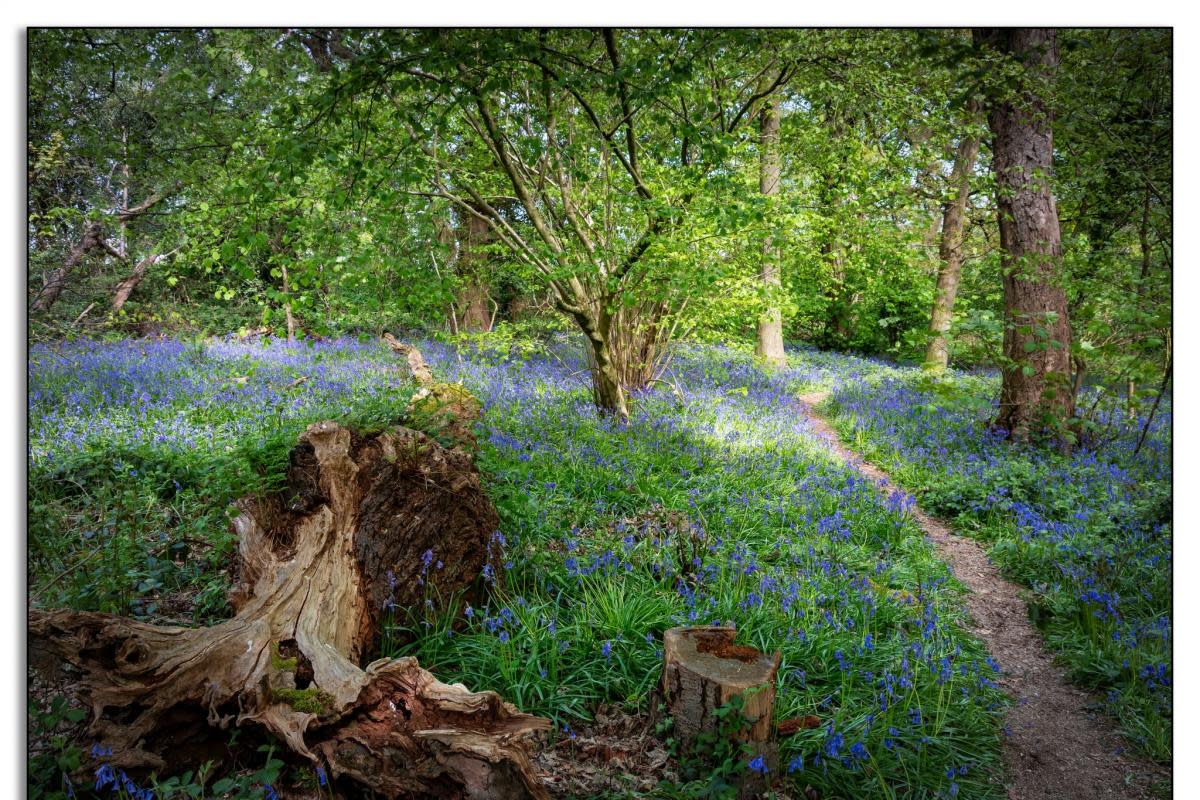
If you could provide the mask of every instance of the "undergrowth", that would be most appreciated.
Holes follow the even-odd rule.
[[[1078,686],[1098,691],[1130,740],[1155,760],[1170,762],[1172,738],[1171,597],[1172,579],[1170,410],[1161,408],[1140,451],[1136,445],[1147,418],[1126,419],[1125,408],[1098,397],[1095,424],[1105,427],[1104,445],[1091,449],[1085,443],[1068,455],[1049,448],[1008,442],[1003,431],[989,431],[999,381],[994,377],[953,373],[935,380],[915,370],[864,369],[857,359],[844,358],[843,375],[856,374],[856,379],[840,381],[829,402],[838,432],[867,458],[887,469],[898,483],[917,494],[923,509],[952,521],[958,531],[982,540],[1006,576],[1032,589],[1031,617]]]

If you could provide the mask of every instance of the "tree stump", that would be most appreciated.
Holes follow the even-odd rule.
[[[781,657],[781,653],[765,654],[753,648],[734,643],[735,629],[727,627],[673,627],[664,633],[662,688],[668,711],[674,722],[675,732],[686,749],[703,733],[717,733],[718,721],[714,712],[737,695],[743,698],[745,724],[735,736],[740,741],[755,745],[763,745],[761,754],[768,755],[765,746],[771,735],[775,681]]]
[[[81,673],[77,692],[92,711],[91,735],[112,750],[111,764],[128,769],[179,770],[225,754],[226,728],[247,726],[275,735],[294,755],[326,769],[329,775],[387,797],[490,798],[547,796],[530,763],[526,747],[529,733],[550,728],[549,721],[522,713],[495,694],[439,682],[412,658],[381,659],[362,666],[378,642],[384,604],[416,607],[426,598],[472,590],[489,558],[499,518],[483,491],[469,452],[445,448],[424,433],[400,427],[364,438],[331,421],[311,425],[292,452],[286,490],[267,497],[243,499],[233,528],[239,533],[240,579],[230,594],[235,617],[208,628],[162,627],[105,614],[31,610],[29,630],[31,663],[55,667],[68,663]]]

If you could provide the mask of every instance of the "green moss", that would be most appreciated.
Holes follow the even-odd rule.
[[[272,693],[273,701],[286,703],[297,711],[321,714],[333,705],[333,697],[321,689],[314,688],[300,689],[275,688]]]
[[[290,672],[294,673],[298,668],[298,657],[287,658],[283,658],[280,654],[278,641],[272,644],[271,661],[271,665],[274,670],[282,672]]]

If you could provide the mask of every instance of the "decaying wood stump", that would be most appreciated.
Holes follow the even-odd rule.
[[[257,727],[278,737],[293,753],[339,777],[388,797],[546,797],[525,750],[529,733],[549,728],[549,721],[521,713],[494,693],[440,683],[412,658],[383,659],[361,666],[377,643],[384,603],[405,607],[474,587],[488,558],[499,519],[483,491],[469,453],[445,448],[426,434],[400,427],[363,438],[334,422],[311,425],[292,452],[286,491],[264,498],[242,500],[234,526],[239,535],[240,577],[230,596],[236,616],[209,628],[162,627],[104,614],[67,611],[30,611],[30,653],[33,664],[68,663],[79,671],[79,695],[93,711],[92,736],[114,750],[110,762],[123,768],[178,769],[223,755],[229,726]]]
[[[441,438],[447,439],[456,450],[473,451],[476,443],[472,427],[479,416],[482,408],[478,400],[460,385],[440,382],[435,380],[421,353],[414,347],[400,342],[391,333],[384,333],[383,338],[392,350],[404,358],[413,379],[420,387],[409,403],[408,413],[421,422],[422,428]]]
[[[734,643],[735,628],[703,626],[670,628],[664,634],[662,688],[668,711],[673,720],[675,732],[686,749],[700,734],[716,732],[719,724],[713,712],[737,696],[743,697],[745,723],[735,738],[754,744],[767,742],[770,738],[775,690],[775,680],[781,657],[781,653],[765,654],[753,648]]]

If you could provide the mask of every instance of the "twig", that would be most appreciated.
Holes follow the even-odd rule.
[[[72,325],[73,327],[78,325],[83,318],[94,308],[95,304],[94,302],[86,307],[73,322]]]
[[[1173,360],[1172,355],[1169,355],[1166,369],[1158,392],[1149,414],[1140,434],[1139,439],[1134,451],[1133,455],[1137,455],[1143,445],[1153,418],[1162,398],[1171,375],[1173,367]]]

